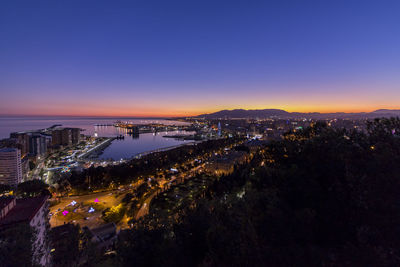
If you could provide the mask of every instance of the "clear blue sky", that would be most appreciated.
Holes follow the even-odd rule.
[[[226,108],[281,108],[292,111],[355,111],[379,108],[400,108],[400,1],[277,1],[195,1],[191,0],[181,1],[99,1],[21,1],[16,0],[0,2],[0,114],[143,115],[167,115],[196,114]]]

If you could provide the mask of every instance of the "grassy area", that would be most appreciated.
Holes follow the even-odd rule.
[[[102,211],[106,208],[105,205],[99,202],[87,201],[88,202],[84,202],[82,207],[84,208],[88,208],[92,207],[97,211]]]
[[[82,204],[78,204],[74,206],[69,206],[57,213],[57,219],[62,221],[66,221],[81,220],[94,214],[96,214],[100,213],[104,210],[106,209],[105,205],[101,203],[96,203],[92,201],[87,201]],[[95,211],[91,214],[87,213],[90,208],[91,206]],[[64,216],[63,211],[69,211]]]
[[[57,215],[56,215],[58,220],[67,221],[80,220],[84,218],[85,217],[83,213],[82,215],[82,212],[77,212],[79,211],[74,212],[74,210],[78,208],[70,206],[57,213]],[[69,212],[65,215],[64,216],[63,211],[67,211]]]

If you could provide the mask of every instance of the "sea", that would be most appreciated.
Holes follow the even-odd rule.
[[[59,127],[74,127],[83,129],[82,134],[92,136],[107,137],[111,137],[123,135],[124,139],[115,140],[99,155],[99,159],[110,160],[115,160],[128,159],[143,153],[159,149],[163,149],[180,145],[191,142],[189,141],[172,138],[168,138],[162,137],[168,135],[184,134],[187,132],[180,131],[149,133],[144,133],[137,136],[129,135],[125,129],[117,128],[113,126],[96,126],[99,125],[111,125],[117,121],[133,123],[134,124],[147,124],[158,123],[168,125],[184,125],[187,123],[163,119],[145,118],[124,118],[76,117],[14,117],[0,117],[0,139],[9,138],[11,132],[16,132],[41,129],[47,128],[54,125],[62,125]]]

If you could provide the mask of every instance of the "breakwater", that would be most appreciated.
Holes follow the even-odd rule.
[[[117,139],[117,137],[111,137],[109,138],[108,138],[104,141],[92,148],[81,154],[77,156],[78,159],[82,159],[87,158],[91,155],[95,153],[97,154],[101,154],[101,153],[105,148],[111,144],[113,140]]]

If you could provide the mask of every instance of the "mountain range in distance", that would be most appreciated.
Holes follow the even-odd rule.
[[[284,110],[278,109],[251,109],[247,110],[243,109],[235,109],[231,110],[222,110],[217,112],[195,116],[196,118],[217,119],[246,119],[244,118],[255,119],[277,118],[284,119],[298,119],[302,118],[311,119],[335,119],[333,118],[342,119],[369,119],[381,117],[400,117],[400,110],[386,109],[382,109],[376,110],[372,112],[348,113],[343,112],[331,113],[324,113],[314,112],[310,113],[292,112],[288,112]]]

